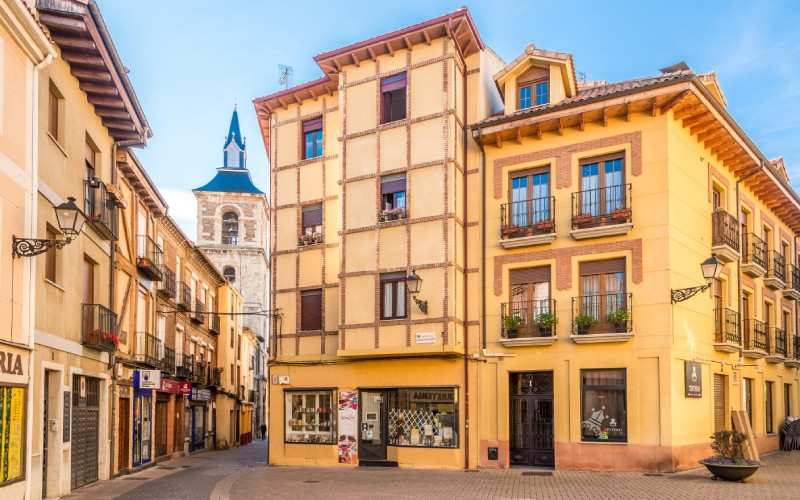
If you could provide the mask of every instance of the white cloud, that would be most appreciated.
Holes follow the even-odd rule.
[[[165,188],[159,190],[169,206],[168,213],[175,220],[186,235],[195,242],[196,240],[196,224],[197,206],[195,197],[192,192],[171,188]]]

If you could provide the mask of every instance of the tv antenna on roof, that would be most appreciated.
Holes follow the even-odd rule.
[[[292,83],[293,75],[293,71],[292,67],[285,65],[279,64],[278,66],[281,73],[278,82],[281,86],[282,84],[286,90]]]
[[[578,81],[581,83],[586,83],[587,79],[586,73],[584,72],[576,71],[578,77]]]

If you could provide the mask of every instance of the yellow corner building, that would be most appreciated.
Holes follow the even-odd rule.
[[[682,63],[661,70],[654,76],[616,83],[577,81],[571,55],[530,46],[508,65],[483,44],[467,9],[315,56],[324,77],[254,101],[271,165],[271,306],[276,315],[270,351],[270,463],[282,465],[398,465],[402,467],[495,468],[532,464],[567,469],[674,471],[691,467],[710,453],[709,434],[731,426],[730,410],[746,410],[760,452],[777,449],[779,423],[798,410],[800,350],[796,327],[800,280],[795,236],[800,230],[800,198],[790,187],[782,160],[768,160],[729,115],[715,73],[699,75]]]

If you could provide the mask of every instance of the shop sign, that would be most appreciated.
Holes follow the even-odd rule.
[[[701,364],[697,362],[685,361],[685,397],[690,398],[702,398],[702,375]]]
[[[412,390],[410,401],[413,402],[446,403],[454,403],[454,390],[450,389],[442,390],[429,390]]]
[[[425,332],[423,333],[416,333],[416,344],[436,344],[436,332]]]
[[[161,379],[161,384],[158,390],[160,392],[175,394],[180,394],[180,382],[167,379]]]
[[[189,396],[191,393],[191,383],[189,382],[179,382],[180,387],[179,388],[179,393],[184,396]]]
[[[136,370],[134,373],[133,383],[134,381],[134,387],[144,389],[159,389],[161,386],[160,370]]]
[[[28,363],[28,353],[24,351],[13,348],[9,346],[3,346],[0,349],[0,381],[8,383],[27,383],[25,370]]]
[[[210,389],[195,387],[191,388],[190,400],[195,401],[211,401],[211,393]]]

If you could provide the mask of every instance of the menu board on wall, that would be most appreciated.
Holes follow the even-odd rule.
[[[22,470],[24,430],[25,388],[0,387],[0,484],[9,481],[22,477]]]

